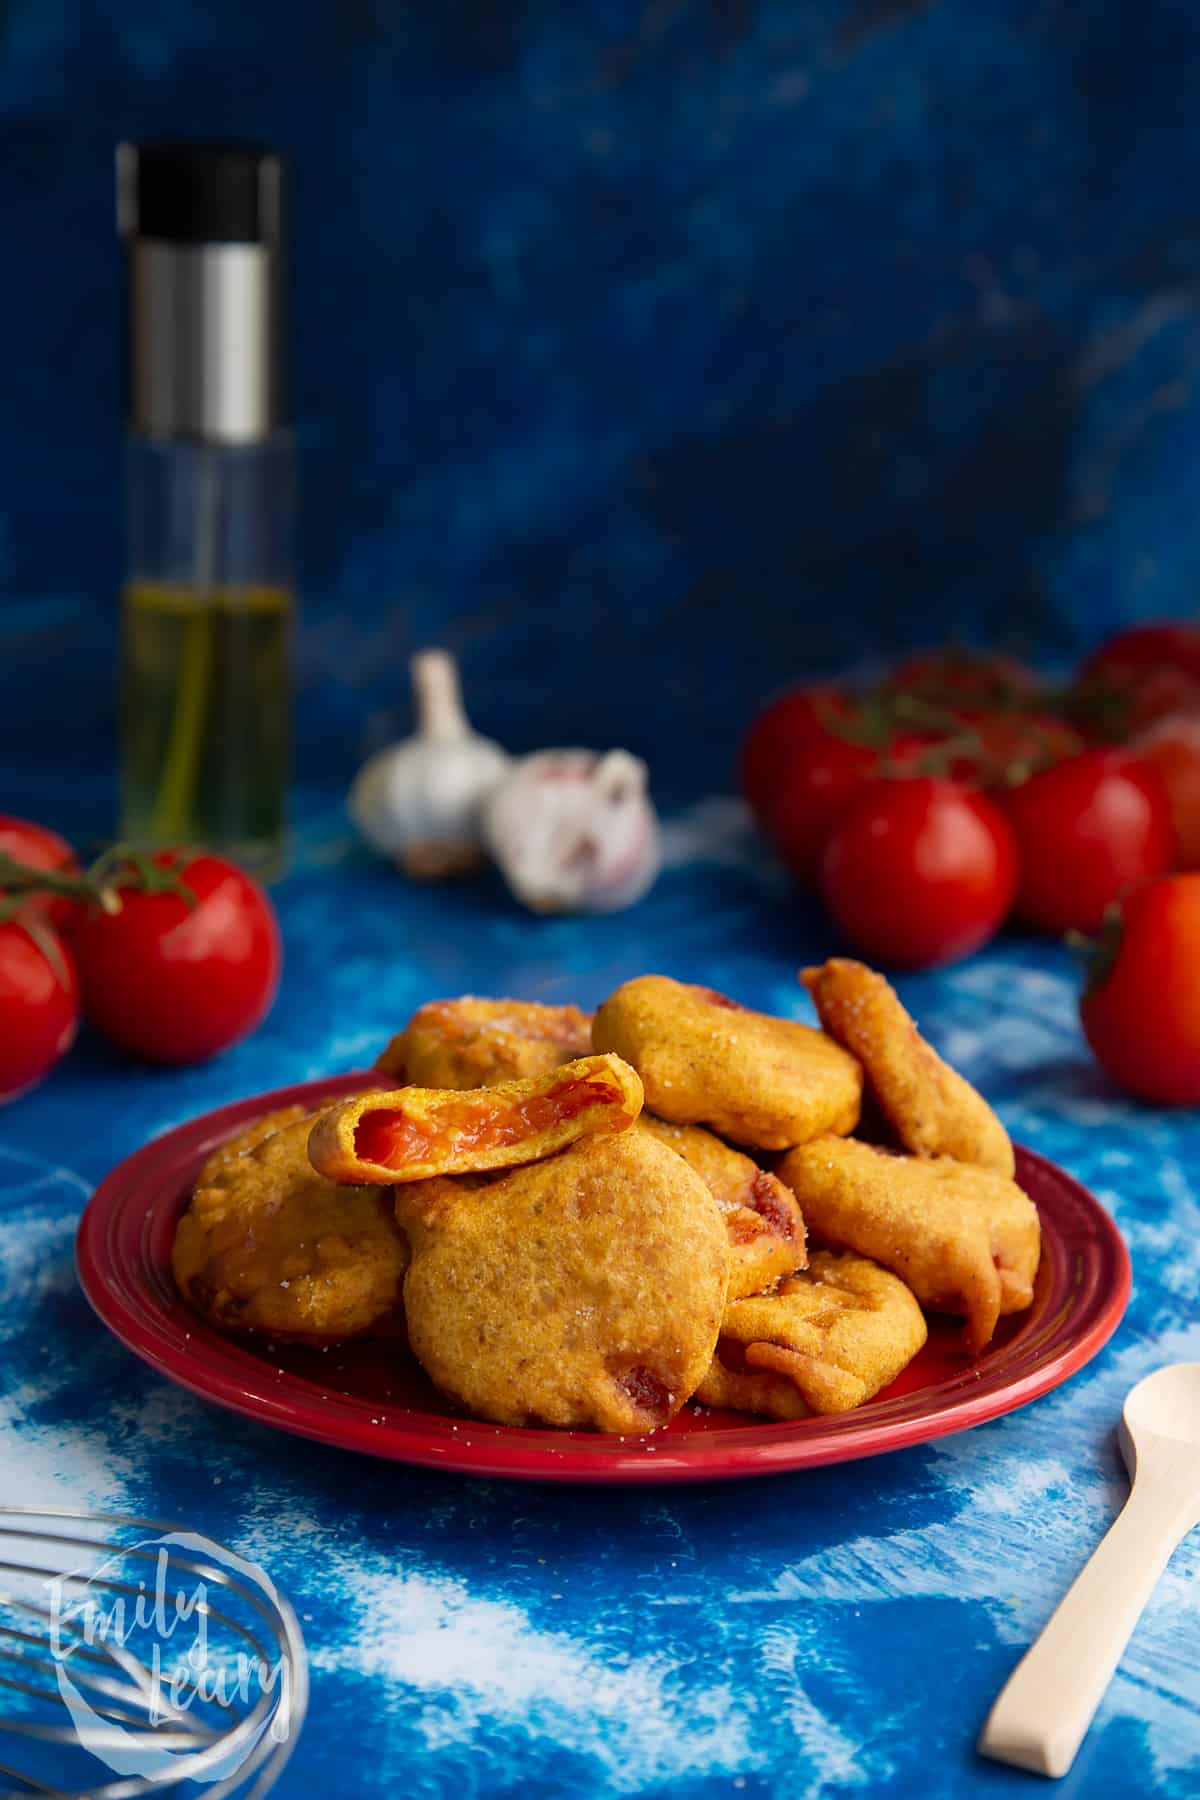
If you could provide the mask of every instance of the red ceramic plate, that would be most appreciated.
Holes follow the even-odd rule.
[[[175,1291],[168,1262],[174,1228],[204,1157],[243,1123],[270,1108],[350,1093],[365,1085],[361,1073],[291,1087],[224,1107],[161,1136],[121,1163],[100,1186],[82,1216],[76,1259],[84,1291],[99,1317],[131,1350],[168,1377],[205,1398],[266,1423],[316,1440],[399,1461],[487,1475],[567,1481],[663,1482],[747,1476],[854,1459],[927,1441],[1008,1413],[1059,1385],[1095,1355],[1115,1330],[1127,1303],[1131,1279],[1128,1253],[1111,1219],[1095,1199],[1067,1174],[1031,1151],[1018,1149],[1018,1177],[1039,1206],[1043,1229],[1043,1253],[1033,1305],[1026,1314],[1005,1321],[990,1351],[974,1362],[961,1353],[957,1326],[934,1320],[928,1345],[890,1388],[856,1413],[791,1423],[751,1422],[743,1415],[688,1408],[662,1433],[637,1438],[487,1425],[453,1413],[403,1351],[377,1340],[324,1350],[251,1346],[219,1336],[184,1305]]]

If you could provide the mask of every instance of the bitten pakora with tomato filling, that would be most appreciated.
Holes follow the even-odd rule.
[[[707,1185],[724,1218],[730,1252],[729,1298],[759,1293],[779,1279],[804,1266],[807,1256],[804,1221],[794,1196],[778,1178],[703,1128],[671,1124],[643,1111],[637,1125],[685,1159]]]
[[[317,1175],[306,1154],[312,1118],[304,1113],[207,1173],[177,1225],[171,1266],[181,1294],[222,1331],[252,1332],[293,1341],[331,1342],[362,1335],[394,1316],[401,1300],[402,1279],[409,1262],[408,1244],[396,1221],[390,1193],[379,1187],[339,1188]]]
[[[714,1360],[695,1396],[702,1404],[784,1419],[845,1412],[864,1404],[897,1377],[927,1341],[927,1325],[916,1300],[904,1282],[866,1257],[815,1250],[807,1271],[788,1277],[770,1294],[731,1301],[726,1310]]]
[[[465,1174],[519,1165],[552,1155],[590,1133],[612,1134],[629,1128],[642,1109],[642,1085],[636,1073],[617,1056],[593,1055],[559,1067],[549,1075],[467,1091],[409,1087],[357,1097],[324,1111],[313,1124],[308,1153],[314,1168],[329,1179],[344,1184],[407,1183],[442,1175]]]
[[[436,1088],[467,1089],[546,1074],[563,1064],[591,1053],[591,1016],[575,1006],[468,997],[431,1002],[418,1008],[404,1030],[395,1036],[374,1065],[378,1071],[410,1085]]]
[[[1029,1307],[1040,1256],[1040,1225],[1036,1207],[1015,1182],[994,1171],[946,1158],[920,1158],[886,1151],[857,1141],[828,1137],[788,1152],[776,1171],[797,1196],[812,1236],[825,1245],[850,1249],[883,1265],[901,1278],[928,1310],[965,1315],[967,1349],[976,1354],[991,1341],[999,1317]]]
[[[768,1150],[781,1150],[827,1133],[849,1134],[859,1120],[863,1071],[855,1058],[823,1033],[801,1023],[750,1011],[712,989],[647,975],[623,984],[598,1008],[592,1028],[596,1050],[615,1052],[637,1069],[644,1085],[647,1108],[672,1123],[704,1125],[737,1143]]]
[[[266,1112],[250,1121],[213,1150],[202,1167],[196,1183],[197,1188],[207,1187],[230,1160],[254,1149],[268,1137],[283,1127],[312,1116],[312,1110],[300,1103]]]
[[[593,1136],[549,1158],[498,1176],[432,1180],[396,1188],[396,1213],[414,1254],[404,1285],[410,1346],[433,1382],[475,1415],[504,1425],[538,1424],[625,1433],[649,1432],[666,1424],[692,1394],[711,1361],[725,1303],[729,1253],[724,1223],[707,1186],[685,1161],[645,1132],[629,1131],[613,1136]]]
[[[950,1067],[922,1037],[888,980],[860,962],[848,959],[831,959],[819,967],[803,970],[801,979],[812,995],[823,1029],[859,1060],[864,1070],[868,1089],[902,1147],[919,1156],[947,1156],[1013,1177],[1015,1165],[1011,1140],[994,1111],[966,1079]]]

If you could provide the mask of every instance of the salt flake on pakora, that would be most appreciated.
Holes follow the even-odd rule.
[[[589,1054],[591,1017],[576,1006],[467,997],[435,1001],[418,1008],[404,1030],[394,1037],[374,1065],[378,1071],[410,1085],[454,1089],[467,1089],[546,1074],[562,1064]]]
[[[378,1187],[342,1189],[318,1176],[309,1163],[306,1146],[312,1120],[306,1113],[210,1171],[178,1223],[172,1251],[172,1270],[182,1295],[218,1328],[304,1341],[331,1342],[363,1334],[395,1313],[410,1253],[395,1218],[390,1194]]]
[[[920,1156],[946,1156],[991,1169],[1011,1178],[1015,1166],[1011,1140],[995,1113],[979,1093],[924,1040],[892,987],[882,975],[851,959],[831,959],[819,967],[805,969],[800,977],[811,994],[824,1030],[862,1063],[870,1092],[904,1148]]]
[[[614,1051],[635,1067],[643,1081],[648,1109],[672,1123],[705,1125],[738,1143],[770,1150],[783,1149],[826,1133],[849,1133],[859,1119],[863,1075],[857,1060],[829,1037],[801,1023],[754,1012],[708,988],[680,983],[661,976],[644,976],[621,985],[596,1012],[592,1040],[598,1050]]]
[[[594,1055],[569,1063],[544,1076],[465,1091],[411,1087],[355,1098],[322,1112],[312,1129],[308,1151],[314,1168],[330,1179],[344,1184],[401,1183],[515,1166],[554,1154],[587,1134],[621,1132],[634,1122],[642,1106],[642,1084],[634,1071],[617,1056]]]
[[[863,1257],[817,1250],[807,1271],[787,1278],[774,1293],[733,1301],[727,1308],[714,1361],[696,1396],[702,1404],[786,1419],[848,1411],[865,1403],[897,1377],[927,1341],[927,1326],[916,1299],[902,1280]]]
[[[510,1425],[536,1424],[639,1434],[665,1425],[691,1395],[711,1361],[725,1302],[728,1254],[724,1224],[708,1189],[684,1160],[644,1133],[634,1131],[587,1139],[557,1155],[496,1177],[430,1180],[396,1189],[396,1214],[412,1244],[413,1258],[405,1283],[405,1306],[411,1347],[433,1382],[479,1417]]]
[[[730,1298],[759,1293],[781,1277],[803,1267],[807,1256],[803,1216],[794,1196],[779,1179],[702,1127],[671,1124],[643,1111],[637,1126],[677,1153],[702,1177],[714,1197],[724,1219],[730,1250]]]
[[[999,1317],[1030,1306],[1040,1254],[1040,1223],[1035,1205],[1013,1181],[997,1172],[947,1158],[922,1158],[897,1154],[856,1141],[829,1137],[791,1151],[779,1163],[778,1174],[797,1196],[811,1233],[824,1244],[848,1248],[874,1260],[900,1276],[927,1309],[965,1315],[967,1349],[977,1353],[991,1341]]]

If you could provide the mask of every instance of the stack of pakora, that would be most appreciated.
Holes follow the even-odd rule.
[[[689,1401],[784,1420],[854,1409],[891,1383],[927,1341],[926,1311],[960,1315],[969,1353],[984,1351],[1001,1317],[1029,1306],[1041,1248],[1037,1208],[1015,1183],[1012,1145],[991,1107],[924,1041],[885,978],[851,960],[803,971],[820,1028],[752,1011],[710,989],[649,975],[624,983],[590,1017],[575,1007],[467,998],[423,1005],[378,1059],[379,1087],[334,1104],[266,1115],[210,1155],[177,1229],[172,1263],[179,1290],[217,1329],[318,1343],[402,1330],[425,1372],[451,1400],[487,1421],[639,1433],[663,1426]]]

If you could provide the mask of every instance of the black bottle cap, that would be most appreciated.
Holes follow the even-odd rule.
[[[279,153],[247,142],[194,142],[170,140],[120,145],[117,154],[118,227],[122,235],[184,243],[277,243],[282,232],[283,164]]]

